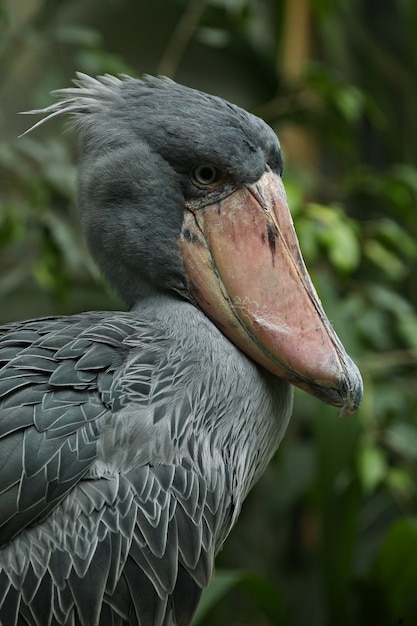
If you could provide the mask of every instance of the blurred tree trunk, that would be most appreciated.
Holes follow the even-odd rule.
[[[285,0],[284,23],[281,49],[278,53],[278,72],[282,77],[284,84],[291,89],[297,86],[301,80],[305,65],[311,59],[311,13],[309,0]],[[284,147],[286,160],[292,164],[301,165],[309,169],[314,168],[317,160],[317,151],[314,139],[310,132],[293,123],[287,121],[280,128],[280,136]]]

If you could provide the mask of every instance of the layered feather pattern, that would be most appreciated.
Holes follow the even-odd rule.
[[[216,373],[208,366],[228,341],[189,304],[190,320],[200,315],[209,338],[196,344],[194,355],[188,358],[190,337],[187,332],[175,337],[160,324],[142,321],[135,313],[92,313],[12,324],[3,328],[0,343],[0,457],[1,461],[0,484],[0,621],[3,626],[18,625],[43,626],[136,624],[145,626],[188,625],[202,591],[212,576],[215,556],[231,527],[249,484],[243,487],[234,471],[233,451],[224,446],[233,423],[230,412],[236,410],[236,395],[219,393],[219,382],[227,368],[230,377],[222,383],[238,392],[242,366],[257,369],[240,354],[231,370],[236,351],[232,346],[225,350],[224,370]],[[275,408],[268,395],[268,382],[264,394],[254,408],[242,394],[241,411],[264,410],[260,434],[272,452],[282,428],[272,415]]]

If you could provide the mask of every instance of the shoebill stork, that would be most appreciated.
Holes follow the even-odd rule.
[[[103,625],[184,626],[190,623],[201,593],[213,574],[214,558],[237,519],[243,501],[276,450],[289,422],[294,384],[348,414],[357,408],[362,394],[362,379],[327,319],[305,267],[289,213],[282,181],[282,154],[276,135],[262,120],[223,100],[160,78],[101,77],[94,79],[79,73],[74,87],[56,92],[60,100],[41,112],[45,119],[70,113],[82,137],[78,187],[81,218],[88,245],[104,276],[129,306],[129,312],[92,312],[8,324],[0,329],[0,620],[3,626]]]

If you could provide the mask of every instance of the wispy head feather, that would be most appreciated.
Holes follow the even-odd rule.
[[[81,72],[76,72],[77,78],[72,81],[76,86],[53,91],[52,95],[59,98],[59,101],[44,108],[31,110],[22,112],[22,114],[30,114],[43,115],[44,117],[27,129],[21,136],[23,136],[55,117],[66,114],[74,115],[94,113],[98,112],[104,104],[111,102],[120,90],[121,85],[125,82],[135,80],[126,75],[121,75],[120,78],[107,74],[93,78]]]

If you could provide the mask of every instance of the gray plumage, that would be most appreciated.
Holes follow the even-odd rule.
[[[185,204],[194,212],[210,203],[219,210],[234,191],[256,182],[266,170],[281,175],[282,159],[278,140],[267,124],[223,100],[178,85],[166,79],[92,78],[79,74],[74,88],[58,91],[60,101],[41,112],[46,120],[60,114],[72,114],[81,134],[79,201],[82,222],[90,249],[106,278],[128,303],[131,312],[95,312],[9,324],[0,329],[0,623],[4,626],[187,626],[190,622],[202,591],[213,574],[214,558],[237,518],[245,496],[265,468],[285,432],[292,406],[292,387],[252,361],[225,337],[200,309],[191,293],[192,280],[185,270],[179,245]],[[197,183],[193,168],[208,163],[222,183],[214,186]],[[360,390],[357,375],[349,405],[357,403]],[[187,230],[181,235],[197,247],[199,240]]]
[[[214,557],[236,519],[244,496],[265,466],[283,434],[290,411],[290,388],[248,361],[193,305],[179,302],[172,309],[173,319],[168,319],[161,302],[159,319],[146,306],[141,317],[136,313],[92,313],[13,324],[2,329],[0,358],[6,362],[1,371],[1,487],[0,614],[3,624],[86,624],[187,624],[212,573]],[[244,425],[256,421],[256,431],[249,433]],[[198,328],[203,334],[189,332]]]

